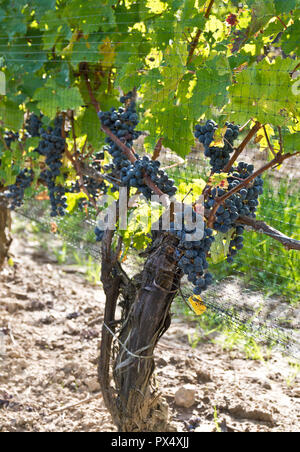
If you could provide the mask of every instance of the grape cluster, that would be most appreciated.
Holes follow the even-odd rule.
[[[19,134],[11,131],[10,131],[6,133],[5,132],[4,139],[7,147],[10,148],[11,144],[19,139]]]
[[[222,147],[212,146],[211,148],[210,145],[214,138],[214,134],[218,127],[218,125],[214,121],[210,120],[203,126],[197,124],[195,130],[195,136],[204,146],[205,151],[204,153],[206,157],[210,158],[210,164],[214,173],[221,172],[230,160],[230,154],[234,151],[233,145],[239,134],[239,126],[226,122],[227,129],[225,133],[224,140],[224,146]]]
[[[235,226],[235,223],[239,216],[250,216],[255,217],[256,210],[259,203],[258,200],[259,195],[263,193],[263,179],[259,176],[250,184],[246,187],[244,187],[225,201],[224,205],[220,205],[216,213],[216,219],[213,225],[215,230],[222,233],[226,233]],[[254,167],[243,162],[240,162],[237,168],[230,170],[227,180],[228,182],[228,187],[227,191],[229,191],[241,184],[242,180],[253,174]],[[226,190],[219,188],[213,188],[208,199],[205,204],[205,208],[210,209],[215,205],[215,198],[220,197],[226,194]]]
[[[161,191],[171,197],[176,194],[177,188],[173,185],[175,184],[174,180],[170,179],[165,171],[160,169],[160,162],[151,160],[148,156],[143,156],[143,158],[136,160],[135,164],[126,163],[128,164],[121,169],[121,182],[126,185],[136,188],[148,199],[152,198],[151,197],[151,190],[145,183],[144,179],[145,173],[151,178],[152,182],[156,184]]]
[[[236,222],[239,216],[247,216],[255,218],[257,207],[259,204],[258,198],[263,192],[263,179],[259,175],[248,185],[233,195],[225,201],[224,205],[219,206],[213,226],[215,230],[224,234],[233,229],[233,236],[230,245],[227,261],[231,264],[236,253],[243,248],[243,240],[244,226],[236,226]],[[237,167],[230,170],[227,179],[228,183],[228,187],[227,191],[229,191],[241,184],[241,182],[253,174],[254,166],[240,161]],[[214,206],[216,197],[223,196],[226,192],[223,188],[213,188],[208,199],[204,205],[208,210]]]
[[[10,203],[10,208],[13,210],[21,206],[23,202],[25,191],[28,187],[29,188],[34,178],[32,170],[25,169],[20,172],[16,179],[15,184],[8,186],[6,194],[5,194]]]
[[[229,25],[233,27],[233,26],[237,25],[238,21],[237,15],[233,14],[229,14],[226,19],[226,21]]]
[[[205,227],[204,230],[204,234],[202,239],[197,241],[190,241],[186,240],[188,234],[194,233],[196,231],[190,231],[188,226],[185,225],[184,218],[184,214],[182,218],[183,226],[181,230],[175,230],[174,223],[171,223],[170,232],[176,235],[179,240],[179,243],[174,253],[174,258],[178,263],[179,268],[188,276],[188,280],[195,286],[194,291],[194,295],[199,295],[206,290],[209,285],[212,284],[213,278],[210,272],[205,272],[208,268],[207,256],[214,240],[213,234],[213,230]],[[196,220],[196,212],[192,212],[194,222]]]
[[[230,242],[229,251],[227,257],[227,261],[228,263],[232,263],[234,262],[234,258],[237,254],[239,250],[243,249],[244,243],[243,245],[244,238],[243,240],[244,227],[242,226],[237,226],[235,229],[232,239]]]
[[[54,124],[54,128],[50,127],[47,130],[41,129],[41,140],[37,149],[38,153],[46,158],[45,162],[49,169],[44,170],[39,177],[46,182],[49,192],[50,200],[52,209],[51,216],[64,215],[67,207],[65,193],[66,195],[66,189],[61,185],[56,185],[56,179],[60,174],[60,170],[62,166],[62,159],[65,148],[65,140],[62,136],[62,117],[56,117]]]
[[[263,180],[261,176],[256,177],[252,183],[245,187],[239,192],[243,200],[243,205],[240,211],[240,215],[256,217],[256,211],[259,204],[258,200],[259,196],[263,194]],[[230,174],[231,174],[228,178],[229,185],[228,188],[229,190],[235,187],[240,180],[235,178],[246,179],[253,174],[254,168],[252,164],[248,164],[240,161],[237,168],[231,169]]]
[[[40,131],[42,124],[42,122],[40,118],[35,114],[31,114],[27,119],[26,122],[25,127],[30,137],[39,137],[40,135]]]
[[[259,175],[252,183],[251,185],[246,188],[244,188],[239,192],[243,198],[243,204],[239,212],[239,215],[249,216],[255,218],[256,214],[257,207],[259,203],[258,199],[261,194],[263,194],[263,179]],[[234,258],[238,251],[243,248],[243,239],[244,227],[242,226],[235,227],[234,235],[230,243],[229,254],[228,252],[227,261],[232,264]],[[237,168],[230,171],[232,175],[227,179],[230,183],[228,188],[230,189],[234,187],[237,181],[236,176],[240,179],[245,179],[253,173],[254,169],[253,165],[249,165],[243,162],[240,162]]]
[[[136,105],[135,101],[131,100],[133,94],[129,92],[129,95],[121,97],[121,104],[130,101],[130,104],[127,108],[121,107],[117,110],[113,107],[107,112],[100,112],[99,117],[103,126],[108,127],[113,134],[123,143],[130,148],[132,147],[133,143],[141,134],[141,132],[135,130],[135,129],[139,122],[137,113],[136,112]],[[116,169],[120,170],[128,161],[126,156],[117,144],[109,137],[107,137],[105,142],[109,145],[104,149],[108,151],[113,158],[113,162]]]
[[[215,131],[218,129],[218,125],[212,120],[208,120],[205,125],[201,126],[203,125],[197,124],[195,127],[195,136],[198,140],[201,144],[202,143],[205,149],[209,148],[209,147],[213,140]]]
[[[167,173],[160,168],[160,162],[151,160],[148,156],[141,158],[135,153],[134,154],[137,159],[134,163],[130,162],[120,147],[108,136],[105,141],[109,144],[103,149],[109,152],[113,159],[113,164],[103,168],[113,173],[118,172],[122,185],[124,186],[137,188],[148,200],[151,196],[151,190],[145,183],[144,178],[146,174],[154,182],[163,193],[173,196],[177,190],[174,185],[174,181],[168,177]],[[139,120],[136,111],[136,104],[133,98],[132,92],[125,96],[121,97],[120,102],[124,104],[124,107],[120,107],[117,111],[114,107],[110,111],[99,113],[99,117],[103,126],[108,127],[112,133],[122,141],[127,147],[131,148],[134,140],[140,136],[141,132],[135,130]]]
[[[104,181],[98,180],[96,178],[86,175],[82,176],[83,181],[83,185],[86,190],[92,199],[96,201],[100,194],[107,194],[107,186]],[[99,152],[93,157],[93,161],[88,165],[95,170],[100,173],[102,169],[101,162],[104,158],[104,152]],[[78,180],[76,182],[72,183],[71,188],[68,189],[68,192],[73,193],[80,193],[82,186],[81,188],[80,184]],[[81,211],[84,207],[90,206],[90,208],[93,204],[86,199],[81,199],[78,204]],[[81,163],[82,157],[79,151],[77,157],[79,163]]]

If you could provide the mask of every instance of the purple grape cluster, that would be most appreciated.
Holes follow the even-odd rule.
[[[178,267],[188,276],[188,280],[195,286],[194,291],[194,295],[199,295],[206,290],[213,280],[211,273],[207,272],[208,267],[207,256],[214,240],[213,234],[213,230],[209,228],[204,227],[204,234],[201,240],[193,241],[187,240],[188,234],[194,234],[196,229],[190,231],[190,226],[186,225],[184,214],[182,214],[182,228],[179,230],[175,230],[175,226],[173,222],[171,225],[170,232],[177,236],[179,243],[174,253],[174,258],[178,263]],[[196,212],[192,210],[192,218],[195,223],[196,221]]]
[[[239,126],[226,122],[227,129],[225,133],[224,140],[224,146],[222,147],[212,146],[211,148],[210,146],[214,138],[214,134],[218,128],[218,126],[213,120],[209,120],[205,125],[196,125],[195,130],[195,136],[203,145],[205,150],[204,155],[210,159],[210,164],[214,173],[217,173],[222,171],[230,160],[230,155],[234,149],[234,141],[238,138],[239,132]]]
[[[168,174],[163,170],[160,169],[160,162],[151,160],[148,156],[143,156],[143,158],[138,160],[133,164],[129,164],[125,166],[121,169],[121,180],[122,184],[132,187],[136,188],[148,199],[150,199],[152,194],[151,189],[145,184],[144,177],[146,173],[149,176],[154,184],[164,193],[172,197],[177,192],[177,188],[175,186],[175,181],[169,178]]]
[[[21,206],[23,202],[24,198],[25,190],[30,187],[34,179],[33,171],[26,168],[19,173],[16,179],[15,184],[8,186],[7,189],[6,196],[9,201],[9,207],[13,210]]]
[[[40,174],[40,179],[46,182],[49,192],[50,200],[52,209],[51,214],[52,217],[65,215],[65,209],[67,208],[66,190],[64,186],[57,183],[56,179],[60,175],[60,171],[63,164],[62,159],[65,150],[66,142],[62,135],[62,123],[63,121],[61,117],[57,117],[54,122],[54,128],[50,127],[46,130],[41,128],[41,140],[36,151],[41,155],[45,157],[45,162],[48,168]]]

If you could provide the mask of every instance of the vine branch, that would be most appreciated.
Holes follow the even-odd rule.
[[[232,156],[230,160],[224,169],[224,172],[228,172],[231,168],[241,153],[242,153],[246,146],[251,140],[255,135],[261,127],[262,125],[257,121],[253,127],[243,141],[236,150]]]
[[[253,218],[242,216],[236,222],[240,224],[249,226],[253,230],[257,232],[262,233],[269,236],[278,241],[285,246],[288,250],[292,250],[291,249],[300,251],[300,241],[293,239],[289,237],[262,221],[253,219]]]
[[[266,140],[267,140],[268,146],[270,150],[274,157],[276,156],[276,154],[274,150],[274,148],[271,144],[267,131],[265,126],[264,124],[263,128]]]
[[[191,43],[189,52],[187,60],[187,65],[189,65],[192,59],[200,38],[202,31],[200,28],[197,32]],[[204,16],[207,20],[209,16],[214,3],[214,0],[210,0],[208,7]]]
[[[154,149],[153,156],[152,155],[152,160],[154,161],[158,159],[160,155],[160,153],[162,149],[163,138],[161,136],[158,141]]]

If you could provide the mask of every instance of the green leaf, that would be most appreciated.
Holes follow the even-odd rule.
[[[131,91],[134,87],[139,88],[142,80],[140,73],[140,71],[143,67],[143,63],[138,58],[132,57],[127,60],[127,64],[123,64],[118,72],[116,80],[117,85],[121,87],[125,93]]]
[[[284,132],[283,133],[283,144],[284,152],[287,153],[291,153],[298,152],[300,149],[300,132],[292,133],[288,131]]]
[[[232,238],[233,232],[234,234],[234,229],[231,229],[230,231],[225,234],[219,232],[213,237],[215,238],[214,242],[213,242],[210,250],[212,262],[215,264],[222,262],[227,256],[229,252],[230,242]]]
[[[30,5],[31,9],[35,11],[35,15],[37,19],[40,19],[45,13],[45,11],[49,10],[53,13],[55,8],[56,2],[56,0],[30,0]]]
[[[270,62],[266,59],[249,67],[241,72],[236,76],[236,83],[230,87],[229,91],[230,97],[230,103],[226,109],[229,114],[231,119],[239,123],[246,122],[250,117],[255,118],[262,123],[267,123],[275,125],[282,125],[290,123],[290,111],[296,116],[295,105],[295,97],[292,92],[293,81],[291,80],[290,73],[295,65],[293,61],[288,59],[283,60],[279,57]]]
[[[276,12],[277,15],[284,13],[289,12],[295,8],[298,2],[298,8],[299,6],[299,2],[296,0],[276,0],[274,1]]]
[[[204,113],[208,111],[212,106],[217,107],[222,107],[226,102],[228,98],[228,92],[227,88],[231,85],[232,77],[231,70],[227,58],[224,56],[217,56],[196,72],[197,79],[190,102],[190,108],[195,119],[199,118]]]
[[[65,89],[57,87],[52,89],[49,85],[44,87],[37,90],[35,94],[35,98],[38,102],[38,106],[45,115],[49,117],[54,117],[58,111],[64,111],[69,109],[74,110],[84,104],[84,102],[82,98],[78,88],[76,87]]]
[[[92,108],[87,108],[83,113],[78,119],[75,124],[77,136],[82,136],[87,135],[88,143],[97,149],[100,148],[104,141],[104,135],[101,130],[101,125],[98,117],[96,113]]]
[[[205,22],[204,14],[200,14],[198,9],[196,8],[195,7],[195,0],[185,0],[184,3],[180,20],[181,24],[185,27],[191,27],[193,26],[203,30]],[[200,6],[199,4],[198,7]]]
[[[27,138],[24,146],[25,150],[30,152],[34,150],[38,147],[40,139],[39,137],[34,137],[32,138]]]
[[[1,101],[0,104],[0,118],[3,122],[6,128],[9,128],[15,131],[19,130],[22,126],[24,118],[24,112],[20,110],[19,105],[7,99],[8,100]]]
[[[73,0],[68,2],[63,12],[63,15],[65,19],[69,20],[72,26],[82,30],[83,34],[89,34],[98,31],[100,27],[104,30],[110,30],[115,24],[115,18],[113,8],[115,2],[112,0],[101,1],[97,0],[85,0],[84,2],[81,0]]]
[[[288,54],[292,52],[296,53],[299,57],[300,53],[300,20],[297,20],[297,21],[286,29],[285,32],[282,37],[282,42],[283,40],[282,47],[283,51]]]

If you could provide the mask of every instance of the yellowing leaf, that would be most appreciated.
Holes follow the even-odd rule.
[[[51,199],[49,197],[48,191],[44,191],[35,196],[35,199],[39,201],[43,201]]]
[[[214,135],[214,139],[211,145],[212,146],[224,146],[224,138],[227,128],[228,127],[223,127],[225,128],[220,128],[215,131]]]
[[[259,143],[264,137],[263,135],[257,135],[254,141],[255,144]]]
[[[203,302],[202,298],[199,296],[194,295],[188,299],[189,302],[192,307],[192,308],[196,315],[202,315],[206,310],[207,309]]]
[[[212,187],[219,187],[223,189],[227,189],[228,187],[228,182],[227,178],[228,174],[226,173],[218,173],[220,174],[215,174],[209,178],[208,185],[210,185]]]
[[[68,205],[67,211],[70,213],[72,213],[75,208],[77,204],[80,199],[88,199],[88,197],[85,193],[81,192],[79,193],[66,193],[67,203],[67,207]]]
[[[103,64],[104,67],[109,67],[114,63],[116,54],[115,53],[114,47],[113,47],[109,38],[110,37],[106,37],[103,42],[99,47],[100,52],[104,55]]]
[[[55,234],[58,232],[58,227],[56,223],[54,222],[52,222],[50,223],[51,231],[54,235]]]

